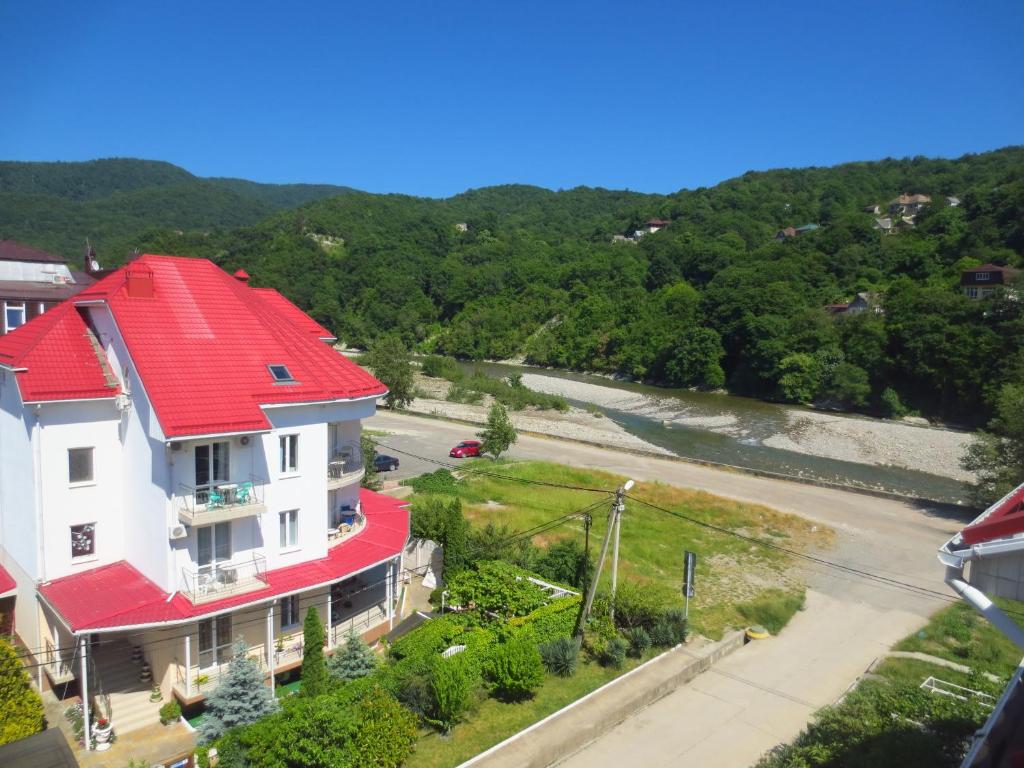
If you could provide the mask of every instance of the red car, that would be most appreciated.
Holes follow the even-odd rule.
[[[480,455],[481,447],[480,441],[472,440],[467,440],[459,443],[450,450],[450,457],[459,458],[471,457]]]

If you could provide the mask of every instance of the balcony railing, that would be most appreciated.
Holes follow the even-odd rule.
[[[349,445],[336,448],[329,453],[328,460],[328,487],[333,489],[359,480],[363,477],[364,473],[361,451],[357,445]]]
[[[254,553],[251,558],[234,561],[227,561],[183,568],[182,579],[182,592],[194,603],[204,603],[266,587],[266,558]]]
[[[179,520],[188,525],[199,525],[232,520],[265,512],[264,495],[265,481],[250,475],[249,479],[218,483],[198,488],[183,484],[179,485],[176,501]]]
[[[68,659],[64,658],[48,639],[46,642],[45,661],[44,667],[50,680],[52,685],[59,685],[71,682],[76,677]]]

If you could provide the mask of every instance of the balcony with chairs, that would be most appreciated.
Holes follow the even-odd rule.
[[[328,490],[335,490],[360,481],[365,473],[360,446],[354,444],[333,447],[329,452],[327,466]]]
[[[251,477],[246,480],[219,483],[204,487],[197,488],[184,484],[180,484],[175,499],[179,521],[186,525],[208,525],[262,514],[267,511],[264,502],[264,483],[257,478]]]
[[[229,561],[221,561],[198,566],[189,566],[182,569],[182,593],[194,604],[201,604],[261,589],[267,586],[266,575],[266,559],[261,555],[253,553],[250,557]]]

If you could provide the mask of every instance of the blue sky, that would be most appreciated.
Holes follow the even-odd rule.
[[[331,182],[373,191],[445,196],[478,186],[516,182],[559,188],[586,185],[660,192],[712,184],[748,170],[908,155],[953,156],[1024,142],[1024,2],[714,2],[416,1],[390,3],[132,2],[57,3],[0,1],[0,159],[81,160],[114,155],[168,160],[202,176],[235,176],[273,182]]]

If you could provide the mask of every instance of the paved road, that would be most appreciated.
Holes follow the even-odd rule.
[[[808,568],[808,605],[778,637],[748,645],[707,674],[618,726],[599,740],[562,764],[568,768],[616,767],[627,761],[646,766],[692,765],[733,767],[752,764],[766,750],[797,735],[815,709],[833,702],[881,652],[924,623],[927,616],[945,603],[836,569],[814,565]],[[829,561],[943,592],[942,573],[934,554],[939,546],[966,521],[944,509],[748,475],[552,439],[522,436],[510,454],[519,458],[544,459],[607,470],[640,480],[657,480],[775,507],[833,527],[838,533],[836,548],[821,555]],[[390,432],[381,442],[431,459],[448,461],[447,452],[456,441],[472,436],[474,428],[425,418],[379,412],[365,426]],[[437,469],[436,465],[400,454],[403,477]]]

